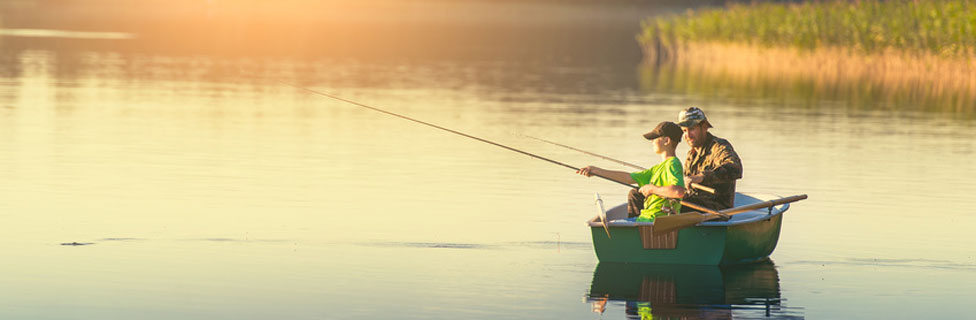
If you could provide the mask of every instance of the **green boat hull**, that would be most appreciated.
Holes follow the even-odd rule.
[[[778,212],[761,215],[753,214],[754,218],[744,222],[706,223],[678,231],[676,246],[672,249],[645,249],[642,242],[639,228],[635,226],[614,226],[612,222],[609,228],[610,238],[602,227],[590,226],[595,252],[600,262],[705,265],[724,265],[750,263],[768,258],[777,245],[782,225],[783,209]]]

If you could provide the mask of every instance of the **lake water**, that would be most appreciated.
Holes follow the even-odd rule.
[[[975,191],[976,118],[940,108],[899,109],[887,103],[777,91],[766,87],[750,89],[687,76],[667,76],[668,68],[642,67],[635,37],[641,17],[684,11],[689,4],[637,4],[630,2],[411,1],[228,3],[217,1],[142,2],[128,6],[108,1],[21,1],[0,5],[0,212],[5,238],[0,244],[0,319],[508,319],[612,319],[679,316],[691,318],[966,318],[976,282]],[[594,192],[609,204],[624,202],[626,188],[519,154],[298,89],[288,84],[306,87],[508,145],[577,166],[592,164],[625,170],[610,162],[519,136],[531,135],[647,166],[659,161],[641,135],[687,106],[702,106],[715,127],[711,132],[732,141],[746,169],[738,191],[810,196],[786,212],[780,242],[769,263],[728,268],[597,264],[585,222],[595,214]],[[677,285],[679,298],[671,302],[640,295],[658,279]],[[647,74],[664,73],[649,84]]]

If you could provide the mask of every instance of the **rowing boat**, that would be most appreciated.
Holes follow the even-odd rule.
[[[709,265],[724,265],[750,263],[767,259],[776,247],[780,234],[783,214],[789,209],[789,202],[765,208],[733,214],[728,221],[705,221],[691,227],[663,234],[654,234],[653,222],[635,222],[626,220],[627,214],[626,203],[615,206],[605,212],[607,218],[606,231],[600,215],[588,220],[591,231],[594,249],[598,258],[602,262]],[[736,193],[735,204],[739,207],[770,201],[779,197],[767,194]]]

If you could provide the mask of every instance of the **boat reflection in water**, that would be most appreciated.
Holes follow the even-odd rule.
[[[627,318],[648,319],[652,318],[665,319],[718,319],[773,318],[803,319],[802,309],[786,307],[780,293],[778,273],[772,261],[766,260],[758,263],[729,266],[667,265],[601,262],[596,268],[587,299],[593,306],[593,311],[601,314],[606,311],[608,302],[613,306],[622,302]]]

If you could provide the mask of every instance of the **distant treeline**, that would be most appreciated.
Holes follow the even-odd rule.
[[[889,50],[920,51],[941,56],[960,56],[973,55],[976,50],[976,3],[968,0],[925,0],[903,1],[862,0],[858,1],[815,1],[795,3],[775,3],[729,4],[726,8],[689,11],[682,15],[652,18],[644,21],[643,31],[637,38],[645,47],[652,46],[668,50],[684,42],[726,42],[755,45],[796,47],[806,49],[829,47],[849,48],[862,53],[874,53]]]

